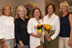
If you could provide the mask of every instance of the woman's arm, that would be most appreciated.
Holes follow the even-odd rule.
[[[20,42],[19,41],[21,40],[19,34],[18,35],[19,30],[19,26],[17,20],[15,20],[14,24],[15,22],[15,35],[16,41]]]
[[[4,41],[4,39],[1,39],[1,40],[3,47],[1,48],[7,48],[7,46]]]
[[[0,39],[3,39],[4,37],[4,32],[2,30],[2,25],[3,27],[2,21],[3,21],[1,17],[0,18]]]
[[[34,34],[32,30],[33,30],[33,21],[30,19],[27,26],[27,30],[29,34],[35,37],[40,38],[41,36],[42,35]]]
[[[58,35],[60,31],[60,20],[58,16],[55,22],[55,32],[51,37],[53,41]]]
[[[71,28],[70,32],[70,36],[68,44],[70,47],[72,44],[72,14],[69,15],[69,16],[70,28]]]
[[[39,38],[43,35],[40,35],[36,34],[36,35],[32,32],[29,34],[35,37]]]
[[[16,47],[16,39],[14,39],[14,47]]]
[[[19,31],[19,27],[18,22],[19,24],[18,20],[15,20],[14,24],[15,22],[15,34],[16,42],[17,40],[22,48],[24,47],[24,46],[23,42],[22,42],[18,33]]]
[[[0,16],[0,37],[3,47],[3,48],[7,48],[7,46],[4,41],[4,32],[2,30],[2,24],[3,26],[2,22],[2,18]]]

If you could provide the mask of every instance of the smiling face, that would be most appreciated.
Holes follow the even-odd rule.
[[[23,8],[19,8],[19,9],[18,13],[20,18],[23,17],[24,17],[25,13],[24,9]]]
[[[53,7],[54,6],[50,5],[49,4],[48,11],[49,14],[53,14]]]
[[[5,16],[9,16],[11,11],[8,5],[4,10],[4,14]]]
[[[35,18],[39,18],[40,17],[40,13],[39,9],[35,9],[34,12],[34,16]]]
[[[67,10],[67,7],[64,5],[61,6],[61,11],[64,12],[68,11]]]

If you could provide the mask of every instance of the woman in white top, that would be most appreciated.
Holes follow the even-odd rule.
[[[40,43],[40,39],[41,35],[36,34],[38,33],[36,29],[34,27],[38,25],[40,22],[42,25],[42,14],[39,8],[34,8],[31,13],[30,16],[31,19],[29,20],[27,28],[28,30],[29,35],[30,33],[30,48],[40,48],[38,47],[42,48],[41,44]]]
[[[12,13],[12,9],[10,5],[9,4],[5,4],[4,6],[3,4],[2,11],[2,16],[0,18],[0,32],[2,32],[2,34],[0,34],[0,35],[4,34],[3,37],[4,35],[4,39],[1,39],[1,40],[3,47],[4,48],[14,48],[14,37],[15,39],[14,32],[14,19],[15,18],[11,17]],[[1,37],[0,36],[0,38],[1,38]]]
[[[60,29],[60,24],[59,17],[54,13],[55,11],[55,5],[51,3],[48,3],[46,7],[46,8],[45,12],[46,10],[46,15],[43,20],[43,24],[48,24],[52,25],[52,30],[55,30],[55,32],[52,36],[51,35],[48,39],[45,34],[45,36],[46,40],[45,38],[45,44],[46,48],[58,48],[58,37],[57,37],[59,33]],[[48,46],[47,41],[51,42],[50,43],[50,46]]]

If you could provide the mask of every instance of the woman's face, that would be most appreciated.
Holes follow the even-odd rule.
[[[22,8],[20,8],[18,12],[20,18],[23,17],[24,17],[25,13],[24,9]]]
[[[61,7],[61,11],[63,12],[67,11],[67,7],[63,5]]]
[[[4,10],[4,14],[5,16],[9,16],[11,11],[8,5]]]
[[[49,14],[53,14],[53,7],[54,6],[50,5],[49,4],[48,11]]]
[[[34,10],[34,16],[35,18],[39,18],[40,17],[40,13],[39,9],[35,9],[37,10]]]

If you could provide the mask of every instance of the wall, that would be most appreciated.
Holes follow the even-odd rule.
[[[46,0],[46,2],[49,2],[53,3],[58,6],[60,5],[60,2],[56,0]]]
[[[70,12],[72,12],[72,6],[70,6]]]

